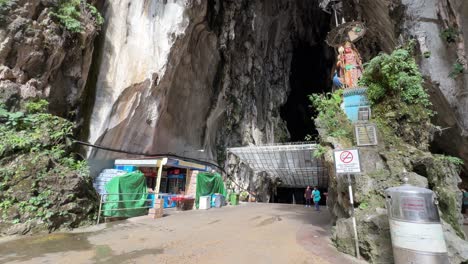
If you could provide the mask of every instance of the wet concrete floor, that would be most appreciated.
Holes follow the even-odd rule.
[[[86,229],[76,230],[71,233],[57,233],[24,237],[10,241],[0,243],[0,263],[176,263],[327,263],[358,263],[355,259],[336,251],[329,240],[330,228],[330,217],[327,211],[317,212],[299,205],[265,204],[258,203],[215,209],[180,212],[175,212],[161,219],[151,219],[145,216],[108,224],[103,224]]]

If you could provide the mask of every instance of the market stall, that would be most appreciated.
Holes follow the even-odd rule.
[[[142,172],[146,179],[147,188],[151,189],[150,191],[158,194],[158,198],[163,200],[164,208],[170,208],[178,206],[179,209],[184,210],[193,208],[193,206],[195,199],[194,190],[196,183],[192,176],[195,172],[202,171],[206,171],[209,169],[207,166],[177,159],[163,158],[157,159],[119,159],[115,161],[115,168],[119,168],[129,170],[138,170]]]

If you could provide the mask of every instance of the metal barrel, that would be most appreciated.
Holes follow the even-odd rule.
[[[393,187],[386,189],[386,202],[389,218],[391,237],[395,264],[419,263],[430,264],[449,264],[447,249],[439,216],[436,196],[431,190],[424,188],[417,187],[407,184],[397,187]]]

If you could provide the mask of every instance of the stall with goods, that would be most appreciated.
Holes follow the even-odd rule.
[[[200,197],[209,196],[211,197],[214,194],[219,194],[225,197],[227,193],[225,187],[222,177],[219,173],[214,173],[202,172],[197,175],[196,195],[195,199],[196,207],[199,208]],[[209,204],[211,207],[211,200]]]
[[[160,199],[161,203],[164,208],[171,208],[176,207],[181,210],[186,210],[194,208],[195,196],[195,191],[197,179],[196,172],[209,170],[207,166],[177,159],[165,158],[160,158],[156,159],[119,159],[115,161],[116,168],[130,170],[139,170],[144,174],[146,185],[156,195],[151,199]],[[185,195],[187,190],[190,192],[189,195]]]
[[[105,169],[94,179],[93,184],[93,186],[97,192],[101,195],[107,194],[106,193],[105,186],[109,181],[115,177],[123,175],[127,173],[127,172],[123,170],[113,169]]]
[[[105,187],[107,193],[105,202],[103,204],[103,215],[110,217],[133,217],[147,214],[148,203],[147,200],[148,195],[147,191],[146,180],[144,174],[138,171],[134,171],[117,177],[115,177],[108,182]]]

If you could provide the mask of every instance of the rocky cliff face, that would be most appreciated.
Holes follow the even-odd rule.
[[[0,0],[0,135],[1,139],[0,150],[0,236],[76,227],[91,221],[96,211],[97,196],[92,187],[85,163],[76,161],[77,157],[70,153],[70,147],[66,142],[77,124],[56,116],[59,115],[74,120],[78,120],[79,106],[83,98],[83,93],[89,71],[94,45],[93,41],[100,28],[96,9],[90,3],[73,1]]]
[[[434,122],[444,130],[435,137],[433,150],[440,153],[445,153],[460,157],[465,161],[465,170],[464,175],[466,175],[468,167],[468,97],[467,89],[468,85],[466,72],[467,68],[465,43],[468,37],[468,24],[467,20],[468,10],[468,4],[461,1],[426,1],[424,5],[410,1],[403,1],[406,7],[406,18],[404,28],[404,32],[418,40],[421,52],[420,66],[426,80],[426,85],[432,95],[435,109],[438,113]],[[424,53],[429,55],[424,58]],[[454,38],[452,42],[450,36]]]
[[[22,100],[34,98],[47,98],[50,103],[50,111],[63,116],[72,117],[79,104],[83,99],[82,95],[87,79],[94,47],[93,41],[98,32],[99,27],[89,9],[81,6],[81,22],[84,26],[81,33],[73,33],[63,28],[52,13],[60,7],[53,1],[8,0],[0,3],[0,58],[0,94],[1,102],[6,104],[10,108],[19,109],[19,104]]]
[[[460,1],[353,1],[344,7],[347,19],[356,18],[367,21],[371,35],[358,44],[367,59],[379,51],[389,51],[402,41],[416,38],[418,46],[418,62],[436,114],[432,121],[437,125],[442,126],[442,130],[436,133],[430,148],[433,152],[458,156],[465,160],[465,171],[467,158],[466,153],[467,146],[466,127],[467,114],[466,107],[467,99],[464,93],[466,82],[463,72],[466,68],[464,26],[464,4]],[[464,235],[460,228],[463,219],[460,214],[461,196],[458,186],[461,182],[460,173],[451,163],[442,156],[429,153],[418,145],[412,146],[406,143],[397,148],[391,147],[381,133],[379,137],[382,142],[378,147],[360,149],[364,161],[363,166],[364,173],[353,180],[355,190],[356,216],[360,224],[358,231],[361,242],[360,249],[365,258],[376,263],[392,263],[391,247],[389,229],[385,207],[384,190],[389,187],[399,185],[403,177],[408,177],[413,185],[429,188],[435,191],[439,198],[445,236],[452,264],[466,261],[468,256],[467,245],[462,239]],[[336,217],[336,222],[333,239],[339,249],[354,255],[354,250],[349,201],[346,197],[347,193],[346,179],[331,176],[329,205],[332,212]],[[444,36],[451,27],[458,33],[451,36],[454,40],[448,42]],[[322,139],[336,147],[337,142],[326,137],[326,132],[321,130]],[[333,160],[329,155],[328,160],[332,169]],[[431,131],[423,129],[425,134]]]
[[[434,106],[434,110],[438,113],[432,121],[443,129],[436,135],[431,147],[434,152],[456,156],[462,158],[465,162],[463,177],[468,169],[468,136],[467,132],[468,116],[468,108],[466,64],[466,45],[468,30],[467,14],[468,10],[468,5],[462,1],[453,0],[431,1],[415,2],[417,1],[394,0],[390,1],[350,1],[345,7],[345,13],[348,20],[358,19],[367,22],[370,33],[357,46],[364,51],[364,58],[368,60],[380,51],[389,52],[404,39],[414,39],[418,42],[419,54],[419,63]]]
[[[173,152],[190,156],[201,156],[194,150],[205,149],[203,157],[212,160],[224,160],[224,147],[231,146],[287,141],[291,132],[300,128],[288,126],[302,113],[282,115],[281,108],[291,95],[291,80],[293,55],[304,42],[308,48],[318,50],[308,66],[312,75],[315,71],[324,80],[328,79],[334,52],[323,45],[323,40],[333,20],[315,4],[305,1],[276,1],[272,3],[233,1],[187,1],[151,1],[143,3],[133,3],[129,1],[114,1],[105,3],[103,11],[107,20],[96,60],[96,78],[90,78],[88,105],[94,105],[88,117],[89,130],[83,134],[90,142],[131,151],[151,153]],[[350,1],[344,3],[344,16],[347,21],[358,19],[365,21],[369,27],[366,37],[357,44],[366,61],[381,51],[389,52],[403,39],[416,38],[420,43],[420,63],[437,113],[434,122],[444,130],[436,136],[432,151],[461,157],[467,161],[466,110],[466,98],[463,92],[465,84],[464,75],[448,77],[458,57],[463,63],[464,50],[462,2],[452,1],[440,4],[433,1],[419,8],[418,4],[396,1]],[[439,36],[446,28],[454,26],[460,34],[456,44],[445,43]],[[112,158],[113,153],[89,150],[90,159]],[[318,84],[321,88],[309,92],[322,92],[330,88],[316,76],[317,84],[299,84],[308,87]],[[315,68],[315,62],[325,66]]]
[[[49,100],[51,112],[77,120],[86,112],[78,108],[83,104],[91,109],[83,122],[81,135],[92,143],[129,151],[152,153],[171,152],[193,157],[196,149],[205,149],[205,159],[230,160],[229,171],[243,188],[258,194],[259,200],[267,201],[276,182],[264,174],[255,175],[234,157],[225,157],[225,147],[287,141],[295,131],[291,119],[280,110],[283,105],[295,105],[293,81],[302,78],[295,75],[293,67],[302,68],[303,75],[312,75],[312,83],[297,82],[298,86],[307,87],[304,93],[319,93],[330,90],[329,77],[335,54],[323,41],[332,24],[332,18],[317,7],[319,2],[308,0],[250,1],[246,0],[164,0],[136,1],[124,0],[102,1],[106,23],[93,57],[93,42],[99,27],[91,9],[82,3],[77,8],[81,11],[80,22],[84,27],[80,34],[66,30],[51,13],[58,8],[56,1],[0,0],[0,100],[11,110],[20,109],[24,99],[41,97]],[[462,157],[467,161],[467,118],[466,75],[460,73],[466,66],[464,43],[468,35],[467,4],[458,0],[424,1],[424,5],[415,1],[356,0],[343,2],[346,21],[363,20],[368,24],[368,33],[357,45],[366,61],[381,51],[390,52],[403,39],[416,38],[419,45],[419,62],[436,111],[435,123],[442,127],[432,147],[434,151]],[[443,208],[451,250],[462,244],[458,235],[459,205],[457,193],[458,175],[455,169],[428,152],[419,150],[414,146],[405,145],[406,154],[393,155],[384,147],[363,150],[371,163],[367,164],[368,174],[359,179],[357,201],[363,205],[370,200],[377,202],[369,208],[363,208],[357,217],[360,221],[363,253],[368,260],[390,261],[388,230],[382,196],[382,189],[400,183],[403,167],[411,171],[410,178],[418,185],[440,188],[447,201]],[[345,183],[332,177],[329,195],[336,220],[335,242],[340,249],[352,254],[348,209]],[[91,150],[87,154],[94,159],[111,158],[113,153]],[[84,181],[72,182],[70,195],[90,184]],[[307,104],[291,115],[308,117]],[[309,50],[309,57],[296,65],[302,55],[301,50]],[[442,32],[455,40],[449,43],[440,38]],[[465,254],[451,255],[457,261],[463,259]],[[56,203],[69,203],[54,195]],[[80,193],[83,199],[93,194]],[[86,213],[94,211],[91,203]],[[73,218],[70,227],[78,223]],[[375,230],[387,232],[383,236]],[[89,69],[93,59],[93,70]]]
[[[91,119],[90,141],[134,151],[157,152],[179,152],[204,148],[207,158],[213,159],[224,154],[224,146],[232,146],[280,141],[288,138],[286,127],[280,116],[280,106],[286,102],[289,90],[289,76],[294,46],[300,39],[312,46],[323,47],[320,53],[326,57],[333,55],[321,42],[325,33],[319,29],[329,25],[328,15],[320,11],[316,4],[306,1],[284,1],[271,2],[249,1],[170,1],[150,1],[148,5],[128,4],[118,1],[108,4],[105,10],[107,21],[101,66],[96,87],[96,101]],[[110,153],[95,153],[91,157],[102,158]]]

